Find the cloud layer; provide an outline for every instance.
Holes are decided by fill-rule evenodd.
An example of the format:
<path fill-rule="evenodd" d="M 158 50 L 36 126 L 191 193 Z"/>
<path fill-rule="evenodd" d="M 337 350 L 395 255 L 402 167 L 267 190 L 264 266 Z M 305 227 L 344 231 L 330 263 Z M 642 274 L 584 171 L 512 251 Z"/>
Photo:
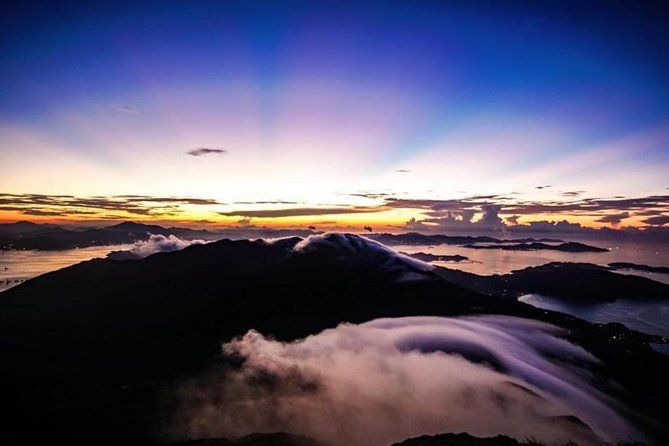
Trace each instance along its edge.
<path fill-rule="evenodd" d="M 144 241 L 137 241 L 130 250 L 124 251 L 114 251 L 108 254 L 106 257 L 117 260 L 140 259 L 159 252 L 171 252 L 180 250 L 193 244 L 199 244 L 206 243 L 202 240 L 194 240 L 188 241 L 182 240 L 173 235 L 166 236 L 158 234 L 150 234 L 149 239 Z"/>
<path fill-rule="evenodd" d="M 365 264 L 373 265 L 373 267 L 396 275 L 398 280 L 423 280 L 433 278 L 429 273 L 434 267 L 426 263 L 395 251 L 379 242 L 360 235 L 347 233 L 330 232 L 328 233 L 316 234 L 308 236 L 295 245 L 294 251 L 298 253 L 306 253 L 317 251 L 335 256 L 349 263 L 354 259 Z"/>
<path fill-rule="evenodd" d="M 337 446 L 384 446 L 416 435 L 466 431 L 479 436 L 506 434 L 519 439 L 533 438 L 546 443 L 573 441 L 583 445 L 639 438 L 637 433 L 617 412 L 618 404 L 595 387 L 595 378 L 588 368 L 598 360 L 582 349 L 560 338 L 561 329 L 541 322 L 502 316 L 480 316 L 459 318 L 415 317 L 377 320 L 359 325 L 345 324 L 292 343 L 280 343 L 253 331 L 222 346 L 223 352 L 244 361 L 239 369 L 213 372 L 206 377 L 189 382 L 180 390 L 181 408 L 174 431 L 187 438 L 236 437 L 252 432 L 288 431 L 313 437 Z"/>
<path fill-rule="evenodd" d="M 207 212 L 214 216 L 271 219 L 298 217 L 340 215 L 370 214 L 406 212 L 406 226 L 391 226 L 400 229 L 437 233 L 509 231 L 545 232 L 567 229 L 571 232 L 587 232 L 592 229 L 576 223 L 568 223 L 566 218 L 577 218 L 585 222 L 597 223 L 626 228 L 631 224 L 644 226 L 649 229 L 669 229 L 669 195 L 659 195 L 631 198 L 622 197 L 606 198 L 581 198 L 582 191 L 563 192 L 563 198 L 559 200 L 527 201 L 514 194 L 492 194 L 453 199 L 398 198 L 392 194 L 367 192 L 347 194 L 357 200 L 367 200 L 370 204 L 333 204 L 288 200 L 263 200 L 223 202 L 209 198 L 175 196 L 119 195 L 83 197 L 67 195 L 21 194 L 0 193 L 0 214 L 4 211 L 31 216 L 85 219 L 122 219 L 136 216 L 160 218 L 186 218 L 193 207 L 200 207 L 199 212 Z M 198 154 L 203 155 L 219 149 L 200 148 Z M 229 209 L 233 205 L 249 205 L 248 209 Z M 555 216 L 555 221 L 546 221 L 546 215 Z"/>

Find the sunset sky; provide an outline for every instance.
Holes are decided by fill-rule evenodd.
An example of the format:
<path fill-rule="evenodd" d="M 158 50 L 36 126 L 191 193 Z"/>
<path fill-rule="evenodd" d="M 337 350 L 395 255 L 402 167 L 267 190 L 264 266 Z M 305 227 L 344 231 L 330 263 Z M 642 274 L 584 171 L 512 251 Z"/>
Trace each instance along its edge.
<path fill-rule="evenodd" d="M 666 11 L 610 1 L 588 6 L 566 2 L 181 2 L 41 3 L 3 3 L 0 27 L 0 220 L 101 222 L 123 219 L 276 226 L 363 227 L 450 230 L 566 219 L 588 226 L 659 226 L 669 224 L 669 30 Z"/>

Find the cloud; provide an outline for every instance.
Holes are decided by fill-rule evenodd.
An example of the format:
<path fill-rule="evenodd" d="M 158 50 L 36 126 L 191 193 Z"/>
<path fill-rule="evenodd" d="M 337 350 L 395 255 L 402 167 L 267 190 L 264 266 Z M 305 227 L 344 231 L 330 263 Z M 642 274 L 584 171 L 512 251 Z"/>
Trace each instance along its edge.
<path fill-rule="evenodd" d="M 141 113 L 140 111 L 133 107 L 127 104 L 115 104 L 110 107 L 119 112 L 135 115 L 140 115 Z"/>
<path fill-rule="evenodd" d="M 336 446 L 384 446 L 417 435 L 465 431 L 478 436 L 505 434 L 522 440 L 530 438 L 549 444 L 573 441 L 583 445 L 643 439 L 619 413 L 620 405 L 600 390 L 589 367 L 599 361 L 586 351 L 561 338 L 562 330 L 542 322 L 503 316 L 479 316 L 458 318 L 418 317 L 380 319 L 359 325 L 344 324 L 292 343 L 281 343 L 254 331 L 223 345 L 223 352 L 244 362 L 239 369 L 218 371 L 188 383 L 178 392 L 181 403 L 175 431 L 186 438 L 237 437 L 252 432 L 287 431 L 312 437 Z"/>
<path fill-rule="evenodd" d="M 509 223 L 513 225 L 517 225 L 518 223 L 518 219 L 521 217 L 518 215 L 513 215 L 505 218 L 505 220 Z"/>
<path fill-rule="evenodd" d="M 358 197 L 370 199 L 385 199 L 391 197 L 393 194 L 381 192 L 359 192 L 357 193 L 341 194 L 354 197 Z"/>
<path fill-rule="evenodd" d="M 643 222 L 649 225 L 656 226 L 662 226 L 668 223 L 669 223 L 669 215 L 659 215 L 657 216 L 651 217 L 647 219 L 643 220 Z"/>
<path fill-rule="evenodd" d="M 334 232 L 326 232 L 326 233 L 310 235 L 293 246 L 296 253 L 308 253 L 316 251 L 334 256 L 351 263 L 370 265 L 374 268 L 397 276 L 397 280 L 405 281 L 410 280 L 428 280 L 435 277 L 429 273 L 435 268 L 429 264 L 397 252 L 379 242 L 357 234 Z"/>
<path fill-rule="evenodd" d="M 118 260 L 140 259 L 159 252 L 171 252 L 180 250 L 194 244 L 201 244 L 206 243 L 202 240 L 197 240 L 185 241 L 173 235 L 166 236 L 158 234 L 150 234 L 149 239 L 145 241 L 137 241 L 130 250 L 124 251 L 114 251 L 108 254 L 107 258 Z"/>
<path fill-rule="evenodd" d="M 20 194 L 6 194 L 0 193 L 0 210 L 17 211 L 27 215 L 54 216 L 66 216 L 70 215 L 83 216 L 95 216 L 95 218 L 103 218 L 102 212 L 116 212 L 121 211 L 136 215 L 150 216 L 171 215 L 179 211 L 181 205 L 192 205 L 201 206 L 223 204 L 212 199 L 189 197 L 160 197 L 140 195 L 126 195 L 79 197 L 68 195 Z"/>
<path fill-rule="evenodd" d="M 411 171 L 412 170 L 402 169 L 396 169 L 395 172 L 402 173 L 410 173 Z"/>
<path fill-rule="evenodd" d="M 572 232 L 591 232 L 592 230 L 579 225 L 570 226 L 567 222 L 556 222 L 542 221 L 533 226 L 516 224 L 520 217 L 527 217 L 536 214 L 548 214 L 582 216 L 590 217 L 595 221 L 616 225 L 626 218 L 643 215 L 657 216 L 659 213 L 669 211 L 669 195 L 654 195 L 643 197 L 586 198 L 566 201 L 525 201 L 512 199 L 501 195 L 480 195 L 461 199 L 402 199 L 390 198 L 382 205 L 391 208 L 414 209 L 423 211 L 424 218 L 411 218 L 406 225 L 407 229 L 426 232 L 455 231 L 472 232 L 510 230 L 530 232 L 539 229 L 543 232 L 553 230 L 568 229 Z M 663 218 L 643 220 L 647 225 L 662 224 Z M 509 226 L 504 223 L 502 216 L 514 226 Z M 576 196 L 582 191 L 574 191 L 568 194 Z M 477 214 L 481 215 L 480 219 L 474 219 Z"/>
<path fill-rule="evenodd" d="M 577 197 L 587 192 L 585 191 L 565 191 L 560 193 L 562 194 L 560 195 L 567 197 Z"/>
<path fill-rule="evenodd" d="M 214 154 L 227 154 L 227 150 L 219 148 L 213 148 L 201 147 L 199 148 L 195 148 L 187 151 L 188 155 L 199 157 L 200 156 Z"/>
<path fill-rule="evenodd" d="M 299 204 L 299 203 L 295 201 L 273 200 L 266 200 L 262 201 L 237 201 L 232 203 L 235 204 L 252 205 L 261 204 Z"/>
<path fill-rule="evenodd" d="M 616 214 L 612 214 L 606 215 L 594 221 L 604 223 L 609 223 L 614 225 L 618 225 L 623 220 L 629 218 L 630 215 L 629 212 L 623 212 Z"/>
<path fill-rule="evenodd" d="M 476 211 L 470 208 L 461 208 L 453 207 L 454 210 L 426 212 L 427 218 L 421 220 L 411 219 L 406 225 L 407 229 L 412 230 L 436 232 L 445 231 L 461 231 L 465 232 L 474 231 L 497 231 L 502 229 L 506 226 L 499 214 L 501 206 L 493 204 L 482 204 L 479 208 L 482 215 L 480 219 L 475 221 L 474 219 Z"/>
<path fill-rule="evenodd" d="M 381 207 L 370 207 L 353 206 L 349 207 L 319 208 L 288 208 L 276 209 L 254 210 L 240 210 L 225 212 L 219 212 L 220 215 L 227 216 L 236 216 L 256 218 L 275 218 L 299 216 L 308 216 L 329 215 L 346 214 L 365 213 L 378 212 L 385 209 Z"/>

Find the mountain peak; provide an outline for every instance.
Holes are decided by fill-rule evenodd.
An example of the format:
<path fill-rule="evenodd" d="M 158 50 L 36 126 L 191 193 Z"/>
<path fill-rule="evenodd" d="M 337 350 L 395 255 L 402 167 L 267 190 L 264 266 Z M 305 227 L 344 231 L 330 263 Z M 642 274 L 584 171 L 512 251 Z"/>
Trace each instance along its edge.
<path fill-rule="evenodd" d="M 293 248 L 293 252 L 308 255 L 317 255 L 339 259 L 359 265 L 374 265 L 374 267 L 387 272 L 402 274 L 401 278 L 411 280 L 428 278 L 431 274 L 432 266 L 424 262 L 399 253 L 384 245 L 379 242 L 358 234 L 335 232 L 327 232 L 327 233 L 312 235 L 296 243 Z"/>

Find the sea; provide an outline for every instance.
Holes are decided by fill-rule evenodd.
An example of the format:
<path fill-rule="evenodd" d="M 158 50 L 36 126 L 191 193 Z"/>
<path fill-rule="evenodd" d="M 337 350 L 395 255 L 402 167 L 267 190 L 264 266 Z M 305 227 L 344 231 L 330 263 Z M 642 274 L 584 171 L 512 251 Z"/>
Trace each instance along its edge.
<path fill-rule="evenodd" d="M 130 249 L 131 245 L 111 245 L 106 246 L 54 251 L 18 250 L 0 251 L 0 292 L 4 291 L 25 281 L 42 274 L 95 258 L 103 258 L 110 252 L 116 250 L 125 250 Z"/>

